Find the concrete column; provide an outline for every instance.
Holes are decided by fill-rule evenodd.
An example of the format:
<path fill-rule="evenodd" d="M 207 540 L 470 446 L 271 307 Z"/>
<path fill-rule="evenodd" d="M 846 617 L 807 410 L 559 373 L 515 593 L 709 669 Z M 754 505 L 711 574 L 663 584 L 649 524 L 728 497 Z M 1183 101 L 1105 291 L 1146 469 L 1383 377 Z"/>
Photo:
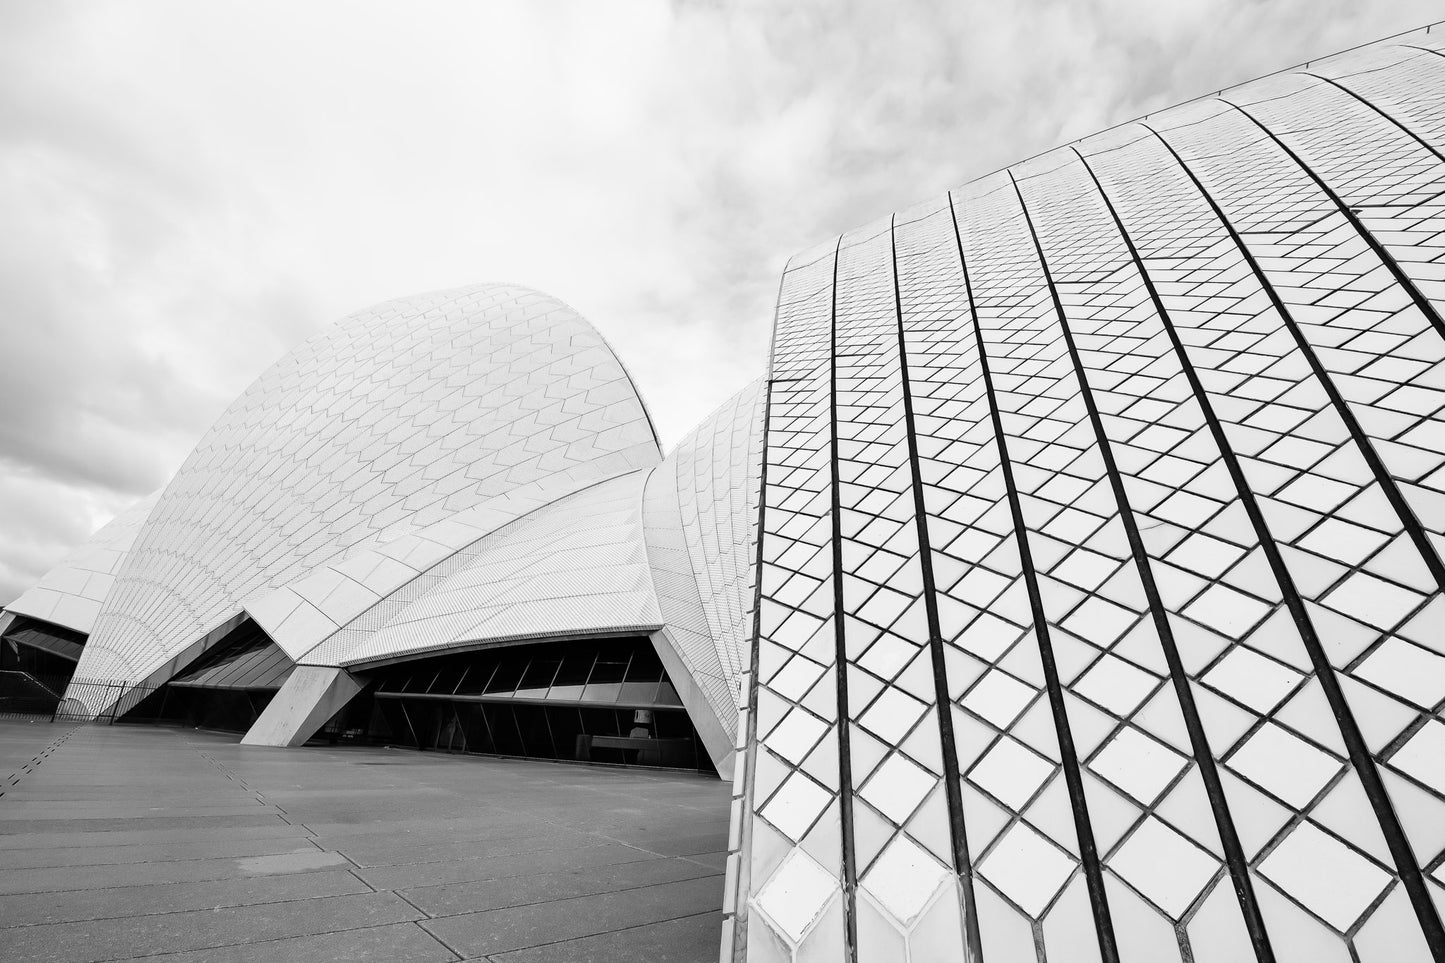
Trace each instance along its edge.
<path fill-rule="evenodd" d="M 362 690 L 363 685 L 348 672 L 342 668 L 298 665 L 242 740 L 242 745 L 288 747 L 304 745 L 318 729 Z"/>

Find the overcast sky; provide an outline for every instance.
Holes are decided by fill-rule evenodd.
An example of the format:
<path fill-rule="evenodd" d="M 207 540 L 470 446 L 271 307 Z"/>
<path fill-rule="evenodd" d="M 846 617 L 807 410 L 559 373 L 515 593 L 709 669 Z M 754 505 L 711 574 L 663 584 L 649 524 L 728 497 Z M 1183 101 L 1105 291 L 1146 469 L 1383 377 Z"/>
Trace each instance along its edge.
<path fill-rule="evenodd" d="M 1039 151 L 1211 90 L 1444 17 L 1442 4 L 1402 0 L 1098 0 L 1003 2 L 530 3 L 105 2 L 0 1 L 0 603 L 13 597 L 118 510 L 164 484 L 222 408 L 279 355 L 341 316 L 387 298 L 491 279 L 531 284 L 572 304 L 607 336 L 634 374 L 667 446 L 763 369 L 779 272 L 791 252 Z"/>

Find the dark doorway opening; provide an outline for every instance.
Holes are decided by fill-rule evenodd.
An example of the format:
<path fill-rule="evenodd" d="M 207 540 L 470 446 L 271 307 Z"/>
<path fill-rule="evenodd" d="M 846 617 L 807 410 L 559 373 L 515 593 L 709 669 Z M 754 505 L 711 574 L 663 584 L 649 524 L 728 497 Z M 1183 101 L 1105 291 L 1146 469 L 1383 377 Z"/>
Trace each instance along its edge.
<path fill-rule="evenodd" d="M 639 766 L 715 771 L 651 642 L 643 636 L 506 646 L 412 661 L 361 673 L 370 683 L 367 690 L 323 730 L 322 738 L 389 744 L 418 749 Z"/>

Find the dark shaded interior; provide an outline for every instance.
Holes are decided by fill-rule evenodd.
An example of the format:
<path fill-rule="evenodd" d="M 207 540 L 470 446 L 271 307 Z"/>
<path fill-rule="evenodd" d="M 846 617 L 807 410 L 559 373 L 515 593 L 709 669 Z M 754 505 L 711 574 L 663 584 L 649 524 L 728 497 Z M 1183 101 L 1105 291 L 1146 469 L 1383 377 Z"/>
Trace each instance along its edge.
<path fill-rule="evenodd" d="M 643 636 L 508 646 L 415 660 L 361 674 L 369 680 L 368 690 L 334 718 L 320 736 L 330 741 L 362 741 L 445 751 L 697 770 L 715 771 L 650 641 Z"/>

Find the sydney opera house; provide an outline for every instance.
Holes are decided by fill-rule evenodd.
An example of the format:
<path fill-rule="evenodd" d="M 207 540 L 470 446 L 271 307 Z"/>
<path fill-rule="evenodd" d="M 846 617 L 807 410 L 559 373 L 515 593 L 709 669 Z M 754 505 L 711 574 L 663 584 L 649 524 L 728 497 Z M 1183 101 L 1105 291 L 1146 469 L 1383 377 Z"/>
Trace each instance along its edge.
<path fill-rule="evenodd" d="M 567 305 L 530 289 L 486 285 L 400 299 L 351 316 L 281 359 L 225 411 L 163 490 L 117 519 L 0 614 L 1 667 L 51 685 L 62 713 L 91 719 L 183 721 L 242 730 L 247 745 L 298 746 L 315 739 L 715 771 L 734 785 L 722 959 L 760 961 L 1445 962 L 1445 35 L 1420 31 L 1325 59 L 1128 123 L 1023 162 L 799 252 L 783 271 L 768 369 L 669 452 L 661 450 L 637 385 L 602 336 Z"/>

